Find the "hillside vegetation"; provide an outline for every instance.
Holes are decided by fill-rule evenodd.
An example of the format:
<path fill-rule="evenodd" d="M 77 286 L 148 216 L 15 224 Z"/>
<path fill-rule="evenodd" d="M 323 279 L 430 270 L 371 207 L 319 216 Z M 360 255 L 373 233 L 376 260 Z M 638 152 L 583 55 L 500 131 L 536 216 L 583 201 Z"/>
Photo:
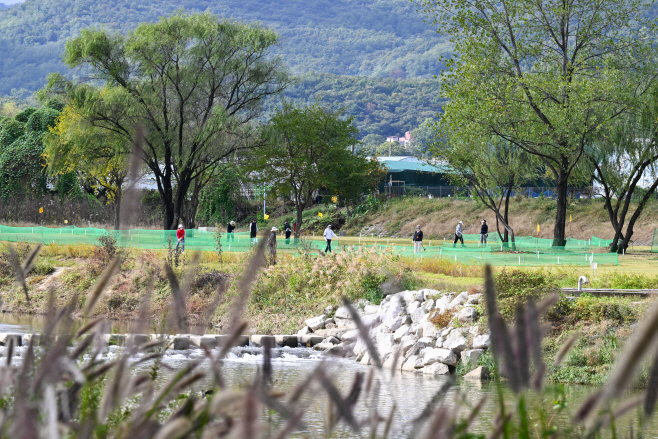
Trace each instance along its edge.
<path fill-rule="evenodd" d="M 360 139 L 372 133 L 382 136 L 401 135 L 420 126 L 425 119 L 434 117 L 441 111 L 444 101 L 440 96 L 440 84 L 438 80 L 421 78 L 403 79 L 354 76 L 343 76 L 325 73 L 308 73 L 300 77 L 298 82 L 284 93 L 291 99 L 309 102 L 319 99 L 323 103 L 344 108 L 347 114 L 355 117 L 355 124 L 359 130 Z"/>
<path fill-rule="evenodd" d="M 305 227 L 320 233 L 328 222 L 344 230 L 348 236 L 371 235 L 394 238 L 411 238 L 417 224 L 422 225 L 425 239 L 452 239 L 457 223 L 461 220 L 464 224 L 464 234 L 478 234 L 482 219 L 488 220 L 490 233 L 495 233 L 496 226 L 494 214 L 483 205 L 473 200 L 412 198 L 402 198 L 380 203 L 365 203 L 356 211 L 361 213 L 347 217 L 344 209 L 322 206 L 305 211 Z M 510 220 L 517 236 L 537 236 L 536 227 L 540 225 L 539 238 L 553 238 L 553 220 L 555 212 L 555 201 L 551 199 L 538 199 L 516 198 L 510 202 Z M 594 236 L 604 239 L 613 239 L 614 231 L 607 216 L 602 200 L 594 200 L 574 200 L 569 206 L 567 216 L 571 215 L 573 222 L 567 224 L 567 236 L 576 239 L 588 239 Z M 658 202 L 652 201 L 646 207 L 636 225 L 633 240 L 635 245 L 651 245 L 654 231 L 658 226 Z M 293 217 L 281 206 L 271 216 L 270 223 L 277 225 Z M 323 212 L 323 218 L 318 217 L 317 212 Z"/>
<path fill-rule="evenodd" d="M 436 34 L 415 10 L 415 5 L 406 0 L 245 0 L 238 2 L 223 0 L 151 0 L 110 2 L 99 0 L 28 0 L 24 3 L 0 11 L 0 45 L 4 50 L 0 73 L 0 93 L 8 94 L 13 88 L 34 91 L 43 86 L 47 73 L 66 71 L 60 57 L 66 40 L 77 35 L 81 29 L 93 26 L 102 26 L 122 32 L 134 28 L 138 22 L 152 21 L 181 9 L 190 12 L 210 11 L 222 17 L 251 22 L 258 22 L 277 31 L 280 36 L 280 45 L 277 52 L 294 73 L 300 74 L 312 71 L 346 75 L 413 77 L 435 75 L 441 68 L 440 55 L 450 52 L 450 44 Z"/>

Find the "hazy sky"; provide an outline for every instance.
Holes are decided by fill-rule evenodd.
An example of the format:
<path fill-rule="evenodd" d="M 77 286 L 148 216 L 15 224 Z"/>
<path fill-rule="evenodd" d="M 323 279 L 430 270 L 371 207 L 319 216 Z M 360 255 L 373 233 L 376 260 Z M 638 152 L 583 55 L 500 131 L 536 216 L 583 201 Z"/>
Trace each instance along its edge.
<path fill-rule="evenodd" d="M 0 3 L 3 3 L 9 5 L 19 3 L 21 3 L 25 0 L 0 0 Z"/>

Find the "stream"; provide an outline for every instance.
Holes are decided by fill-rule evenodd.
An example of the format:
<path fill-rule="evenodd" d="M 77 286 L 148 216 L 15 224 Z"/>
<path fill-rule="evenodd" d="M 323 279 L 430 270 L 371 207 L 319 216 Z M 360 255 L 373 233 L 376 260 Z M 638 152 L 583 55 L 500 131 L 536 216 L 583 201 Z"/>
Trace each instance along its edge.
<path fill-rule="evenodd" d="M 405 372 L 392 373 L 388 370 L 377 375 L 380 391 L 376 405 L 380 416 L 388 416 L 392 406 L 396 405 L 394 426 L 390 438 L 408 438 L 415 419 L 449 378 L 444 376 L 435 377 Z M 278 348 L 273 350 L 273 389 L 281 391 L 291 390 L 324 360 L 330 376 L 343 396 L 347 395 L 357 372 L 368 373 L 372 367 L 360 365 L 352 360 L 324 356 L 309 348 Z M 459 379 L 448 392 L 444 402 L 451 405 L 463 394 L 467 405 L 474 406 L 484 395 L 488 396 L 483 412 L 471 428 L 472 432 L 488 433 L 496 413 L 497 386 L 494 382 Z M 222 373 L 228 386 L 237 387 L 251 383 L 262 362 L 262 356 L 257 348 L 234 348 L 223 363 Z M 587 396 L 595 391 L 592 387 L 573 385 L 549 385 L 544 396 L 543 407 L 549 410 L 548 417 L 552 416 L 552 401 L 557 399 L 561 391 L 567 399 L 569 410 L 559 414 L 552 422 L 557 423 L 565 422 Z M 328 400 L 315 382 L 316 387 L 304 393 L 306 412 L 304 419 L 305 427 L 300 433 L 306 432 L 314 436 L 324 430 L 324 415 Z M 1 314 L 0 319 L 0 332 L 23 333 L 40 332 L 44 319 L 40 317 Z M 167 350 L 162 362 L 173 371 L 179 370 L 191 360 L 205 358 L 200 348 L 181 351 Z M 357 434 L 341 424 L 332 437 L 349 438 L 370 437 L 367 427 Z M 617 421 L 618 432 L 628 433 L 637 417 L 631 414 Z M 371 401 L 365 401 L 362 396 L 356 408 L 357 418 L 368 415 Z M 198 391 L 213 388 L 212 374 L 208 374 L 207 378 L 197 384 Z M 647 437 L 658 437 L 658 423 L 654 416 Z M 110 346 L 104 354 L 108 358 L 115 357 L 121 351 L 120 347 Z M 135 367 L 135 372 L 147 372 L 153 363 L 145 362 Z M 169 375 L 165 372 L 157 378 L 160 383 L 168 379 Z M 511 392 L 504 388 L 509 403 L 515 400 Z M 126 323 L 114 323 L 113 329 L 119 331 Z M 16 356 L 21 357 L 26 348 L 17 348 Z M 531 392 L 530 398 L 538 402 L 540 396 Z M 4 356 L 5 347 L 0 347 L 0 356 Z M 200 367 L 208 369 L 208 363 L 204 362 Z"/>

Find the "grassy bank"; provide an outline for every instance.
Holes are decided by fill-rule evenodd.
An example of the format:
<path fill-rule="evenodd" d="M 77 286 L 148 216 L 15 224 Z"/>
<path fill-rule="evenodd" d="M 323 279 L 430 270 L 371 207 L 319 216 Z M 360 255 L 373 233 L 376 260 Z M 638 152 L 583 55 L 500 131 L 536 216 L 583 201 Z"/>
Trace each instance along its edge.
<path fill-rule="evenodd" d="M 136 319 L 142 305 L 148 300 L 153 328 L 168 319 L 173 299 L 164 263 L 170 263 L 186 289 L 186 314 L 190 323 L 203 329 L 210 327 L 228 329 L 248 260 L 254 254 L 204 252 L 193 255 L 187 252 L 177 262 L 172 252 L 113 248 L 106 245 L 49 245 L 44 247 L 27 279 L 29 303 L 21 286 L 14 282 L 6 244 L 0 244 L 0 291 L 4 312 L 42 314 L 48 312 L 50 292 L 54 292 L 55 306 L 62 307 L 78 297 L 74 315 L 78 315 L 95 283 L 115 253 L 121 254 L 122 264 L 96 307 L 93 316 L 104 315 L 111 319 Z M 320 256 L 316 253 L 299 256 L 281 254 L 277 264 L 260 270 L 255 280 L 251 295 L 244 308 L 244 316 L 252 333 L 294 333 L 303 326 L 305 319 L 322 313 L 327 306 L 340 304 L 343 296 L 353 301 L 366 300 L 377 304 L 386 293 L 409 289 L 429 288 L 444 291 L 474 291 L 482 288 L 482 267 L 457 264 L 444 259 L 413 259 L 394 255 L 388 251 L 377 252 L 356 250 L 333 255 Z M 602 382 L 622 345 L 630 335 L 630 329 L 643 315 L 651 300 L 641 297 L 595 297 L 585 295 L 575 300 L 563 296 L 549 316 L 549 334 L 544 345 L 544 355 L 549 359 L 554 357 L 558 349 L 575 329 L 583 333 L 577 346 L 562 365 L 548 371 L 553 381 L 594 384 Z M 512 323 L 516 306 L 530 297 L 538 300 L 564 286 L 573 287 L 583 272 L 583 267 L 553 267 L 541 269 L 496 269 L 496 278 L 503 315 Z M 658 288 L 658 274 L 630 273 L 624 266 L 596 273 L 589 286 L 612 288 Z M 21 244 L 15 246 L 20 258 L 28 254 L 29 246 Z M 486 315 L 485 305 L 480 305 L 479 315 Z M 217 310 L 211 315 L 206 314 L 208 309 Z"/>
<path fill-rule="evenodd" d="M 464 234 L 479 233 L 481 219 L 487 219 L 491 233 L 495 233 L 495 215 L 477 200 L 446 198 L 432 199 L 402 197 L 381 202 L 373 200 L 364 203 L 348 216 L 347 210 L 323 205 L 314 207 L 304 213 L 304 226 L 309 235 L 321 232 L 326 224 L 331 223 L 345 231 L 348 236 L 381 236 L 385 238 L 402 238 L 409 241 L 417 224 L 422 224 L 426 239 L 439 239 L 452 236 L 456 225 L 460 220 L 464 222 Z M 536 236 L 536 225 L 540 224 L 539 238 L 552 238 L 556 204 L 552 199 L 532 199 L 517 197 L 510 202 L 510 223 L 518 236 Z M 603 239 L 613 239 L 614 233 L 601 199 L 573 200 L 569 205 L 567 214 L 574 220 L 567 224 L 567 236 L 577 239 L 589 239 L 593 235 Z M 658 202 L 653 200 L 648 203 L 636 224 L 633 240 L 637 245 L 651 245 L 654 229 L 658 227 Z M 287 220 L 294 221 L 294 213 L 290 207 L 280 205 L 273 208 L 268 224 L 278 225 Z M 322 212 L 323 216 L 319 217 L 317 212 Z"/>

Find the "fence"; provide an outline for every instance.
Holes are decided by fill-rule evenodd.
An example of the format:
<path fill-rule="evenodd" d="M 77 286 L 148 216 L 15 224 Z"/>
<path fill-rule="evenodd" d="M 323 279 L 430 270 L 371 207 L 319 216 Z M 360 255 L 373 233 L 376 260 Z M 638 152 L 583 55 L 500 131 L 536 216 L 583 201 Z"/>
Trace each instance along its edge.
<path fill-rule="evenodd" d="M 658 253 L 658 229 L 655 229 L 654 232 L 651 248 L 651 252 L 656 253 Z"/>
<path fill-rule="evenodd" d="M 569 240 L 566 247 L 554 247 L 550 245 L 551 240 L 528 237 L 517 237 L 515 253 L 508 253 L 508 248 L 493 240 L 484 247 L 476 243 L 480 235 L 464 235 L 467 244 L 454 246 L 451 242 L 441 242 L 433 246 L 426 246 L 421 254 L 415 257 L 428 257 L 443 258 L 466 264 L 476 264 L 487 263 L 498 266 L 569 265 L 588 265 L 594 262 L 602 264 L 618 264 L 617 253 L 594 253 L 589 251 L 594 242 L 599 245 L 609 245 L 609 242 L 595 237 L 589 240 Z M 50 244 L 96 244 L 100 236 L 107 234 L 115 236 L 118 246 L 128 248 L 165 249 L 176 244 L 176 231 L 134 229 L 117 231 L 109 231 L 98 228 L 79 228 L 72 226 L 60 228 L 30 227 L 9 227 L 0 225 L 0 241 L 26 242 Z M 185 246 L 187 250 L 218 251 L 218 236 L 222 251 L 231 252 L 247 252 L 257 243 L 246 232 L 218 235 L 212 232 L 189 229 L 186 233 Z M 322 250 L 326 247 L 323 241 L 312 240 L 296 241 L 292 239 L 278 238 L 277 243 L 278 249 L 292 251 L 297 253 L 303 250 Z M 387 246 L 374 244 L 359 246 L 377 251 L 388 249 L 400 255 L 409 256 L 414 255 L 412 246 L 398 245 Z M 340 238 L 334 244 L 334 251 L 341 252 Z"/>
<path fill-rule="evenodd" d="M 399 186 L 396 190 L 395 186 L 392 190 L 394 196 L 415 196 L 436 198 L 457 197 L 464 197 L 469 198 L 475 194 L 475 189 L 471 187 L 453 186 Z M 523 187 L 511 192 L 512 197 L 519 196 L 529 198 L 546 198 L 557 199 L 557 189 L 554 187 Z M 568 196 L 574 199 L 584 199 L 599 198 L 603 196 L 601 189 L 593 187 L 586 187 L 584 188 L 567 188 Z M 644 196 L 643 192 L 639 190 L 633 194 L 632 199 L 637 200 Z M 658 200 L 658 190 L 653 195 L 654 199 Z"/>

